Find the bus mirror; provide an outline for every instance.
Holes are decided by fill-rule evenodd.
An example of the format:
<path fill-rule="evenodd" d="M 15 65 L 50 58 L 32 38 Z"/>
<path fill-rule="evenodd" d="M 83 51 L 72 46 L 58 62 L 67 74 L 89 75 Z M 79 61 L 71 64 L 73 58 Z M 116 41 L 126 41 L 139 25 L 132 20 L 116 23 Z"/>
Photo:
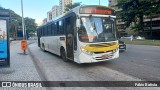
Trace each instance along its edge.
<path fill-rule="evenodd" d="M 80 27 L 80 19 L 77 19 L 76 22 L 76 26 L 79 27 Z"/>

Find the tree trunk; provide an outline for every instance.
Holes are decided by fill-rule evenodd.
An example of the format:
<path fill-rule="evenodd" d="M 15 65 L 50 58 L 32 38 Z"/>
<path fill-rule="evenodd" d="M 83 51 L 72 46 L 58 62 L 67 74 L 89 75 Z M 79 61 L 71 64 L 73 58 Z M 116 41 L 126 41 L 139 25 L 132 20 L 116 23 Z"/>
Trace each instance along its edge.
<path fill-rule="evenodd" d="M 144 26 L 143 19 L 144 21 L 143 16 L 144 15 L 140 15 L 139 19 L 140 17 L 140 28 L 142 32 L 142 36 L 145 36 Z"/>
<path fill-rule="evenodd" d="M 152 13 L 150 16 L 150 37 L 152 40 Z"/>

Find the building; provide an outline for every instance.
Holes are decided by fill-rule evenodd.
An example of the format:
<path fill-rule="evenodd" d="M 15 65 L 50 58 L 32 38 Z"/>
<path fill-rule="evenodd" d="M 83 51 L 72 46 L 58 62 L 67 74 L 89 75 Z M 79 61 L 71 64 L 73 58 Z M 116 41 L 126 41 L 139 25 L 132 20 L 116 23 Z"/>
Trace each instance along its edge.
<path fill-rule="evenodd" d="M 59 0 L 60 10 L 60 14 L 61 14 L 65 13 L 66 5 L 71 4 L 69 3 L 73 4 L 73 0 Z"/>
<path fill-rule="evenodd" d="M 45 18 L 44 20 L 43 18 L 43 23 L 47 23 L 47 18 Z"/>
<path fill-rule="evenodd" d="M 43 23 L 44 23 L 48 22 L 57 17 L 60 15 L 63 15 L 61 14 L 65 13 L 66 6 L 69 4 L 72 4 L 73 2 L 73 0 L 59 0 L 59 7 L 58 5 L 54 5 L 52 8 L 52 10 L 47 12 L 47 22 L 45 18 L 43 21 Z"/>
<path fill-rule="evenodd" d="M 116 7 L 112 7 L 112 6 L 116 5 L 117 4 L 117 0 L 109 0 L 109 7 L 111 7 L 114 9 L 116 9 Z"/>
<path fill-rule="evenodd" d="M 124 36 L 128 34 L 126 31 L 125 27 L 125 23 L 121 20 L 123 19 L 117 18 L 116 21 L 118 31 L 119 37 Z M 109 7 L 110 7 L 116 11 L 117 12 L 121 10 L 120 8 L 114 6 L 117 4 L 117 0 L 109 0 Z M 128 27 L 127 32 L 129 29 Z"/>
<path fill-rule="evenodd" d="M 144 16 L 144 22 L 143 20 L 144 24 L 144 28 L 145 36 L 148 38 L 156 39 L 160 39 L 160 14 L 155 14 L 157 15 L 148 16 Z M 136 32 L 135 32 L 129 28 L 125 30 L 124 27 L 125 29 L 125 25 L 123 21 L 121 20 L 123 19 L 118 18 L 117 21 L 117 27 L 118 31 L 120 34 L 120 36 L 122 36 L 126 34 L 126 33 L 131 34 L 136 34 Z M 117 0 L 109 0 L 109 6 L 117 11 L 118 11 L 122 10 L 116 7 L 111 7 L 117 4 Z"/>
<path fill-rule="evenodd" d="M 48 11 L 47 14 L 47 21 L 48 23 L 51 19 L 52 21 L 52 11 Z"/>
<path fill-rule="evenodd" d="M 56 5 L 52 7 L 52 19 L 59 16 L 60 14 L 60 7 Z"/>
<path fill-rule="evenodd" d="M 156 14 L 156 15 L 149 16 L 145 16 L 144 19 L 144 23 L 145 29 L 144 27 L 146 35 L 153 39 L 160 39 L 160 14 Z"/>

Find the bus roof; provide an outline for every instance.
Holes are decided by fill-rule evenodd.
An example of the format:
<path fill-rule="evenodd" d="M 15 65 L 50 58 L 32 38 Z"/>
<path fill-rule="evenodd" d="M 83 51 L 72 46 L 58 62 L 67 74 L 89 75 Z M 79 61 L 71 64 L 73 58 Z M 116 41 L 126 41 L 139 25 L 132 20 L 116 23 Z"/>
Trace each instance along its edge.
<path fill-rule="evenodd" d="M 72 9 L 66 13 L 63 14 L 59 16 L 44 24 L 38 27 L 39 28 L 49 24 L 56 20 L 57 20 L 73 12 L 77 14 L 78 15 L 80 15 L 80 9 L 86 7 L 90 7 L 99 8 L 108 9 L 114 11 L 115 11 L 115 10 L 105 6 L 95 5 L 81 5 L 83 6 L 78 6 Z M 86 12 L 86 14 L 87 14 L 87 13 Z"/>

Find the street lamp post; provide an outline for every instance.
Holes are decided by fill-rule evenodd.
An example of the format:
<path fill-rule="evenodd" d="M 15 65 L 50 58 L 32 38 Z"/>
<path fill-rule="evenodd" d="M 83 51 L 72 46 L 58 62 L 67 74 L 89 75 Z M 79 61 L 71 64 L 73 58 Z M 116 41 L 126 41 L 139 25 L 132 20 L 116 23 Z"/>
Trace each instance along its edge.
<path fill-rule="evenodd" d="M 25 32 L 24 25 L 25 27 L 24 22 L 23 9 L 23 0 L 21 0 L 21 5 L 22 17 L 22 23 L 23 35 L 23 40 L 25 40 Z"/>
<path fill-rule="evenodd" d="M 99 6 L 100 4 L 100 0 L 99 1 Z"/>
<path fill-rule="evenodd" d="M 25 26 L 23 14 L 23 0 L 21 0 L 21 4 L 22 16 L 22 23 L 23 35 L 23 40 L 21 42 L 21 48 L 24 52 L 24 56 L 26 54 L 27 44 L 26 37 L 25 39 L 26 36 L 25 31 L 25 27 L 23 26 Z"/>
<path fill-rule="evenodd" d="M 27 40 L 27 32 L 26 34 L 27 28 L 25 24 L 24 28 L 25 27 L 24 29 L 25 33 L 25 40 Z"/>

